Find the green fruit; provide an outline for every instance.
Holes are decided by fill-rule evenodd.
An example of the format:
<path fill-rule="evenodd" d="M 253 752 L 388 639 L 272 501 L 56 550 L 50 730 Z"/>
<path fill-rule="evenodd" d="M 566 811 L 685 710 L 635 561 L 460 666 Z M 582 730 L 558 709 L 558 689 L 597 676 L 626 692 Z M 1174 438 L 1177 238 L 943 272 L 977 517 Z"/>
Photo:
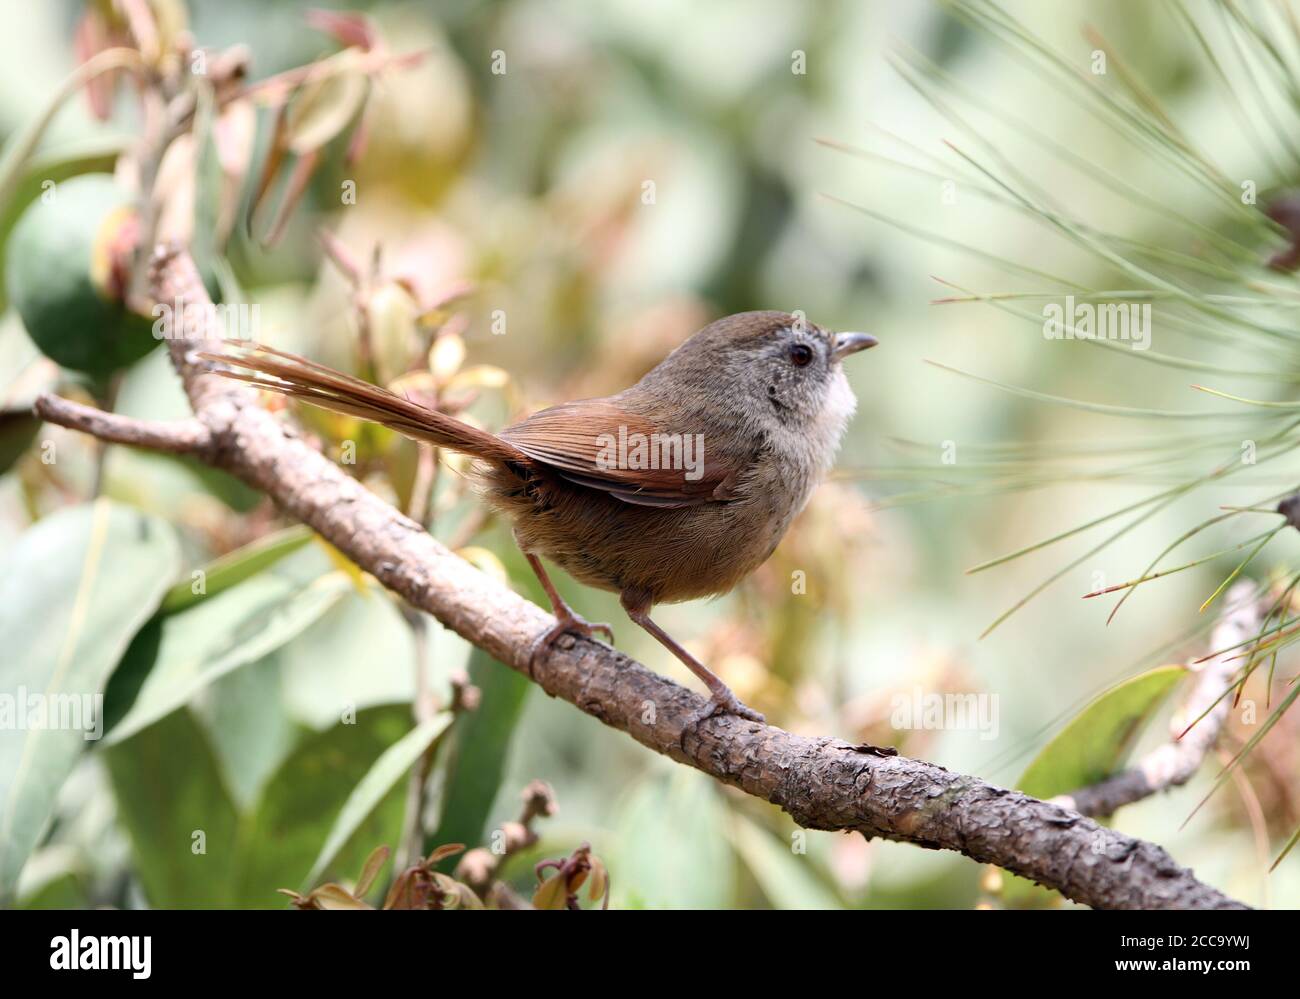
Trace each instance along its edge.
<path fill-rule="evenodd" d="M 102 377 L 139 360 L 156 345 L 151 320 L 128 311 L 121 300 L 122 260 L 134 245 L 138 226 L 129 195 L 106 174 L 92 174 L 65 180 L 52 189 L 53 199 L 33 201 L 17 222 L 8 241 L 6 285 L 9 297 L 31 338 L 43 354 L 64 367 Z"/>

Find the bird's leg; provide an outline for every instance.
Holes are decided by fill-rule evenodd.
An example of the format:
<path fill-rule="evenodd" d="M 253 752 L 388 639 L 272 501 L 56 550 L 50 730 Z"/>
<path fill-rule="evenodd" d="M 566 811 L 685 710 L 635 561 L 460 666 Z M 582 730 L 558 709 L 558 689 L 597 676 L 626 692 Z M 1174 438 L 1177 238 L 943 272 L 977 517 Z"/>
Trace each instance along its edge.
<path fill-rule="evenodd" d="M 718 713 L 731 714 L 758 722 L 765 722 L 765 716 L 745 705 L 723 681 L 668 634 L 649 617 L 649 603 L 638 595 L 625 592 L 622 596 L 621 602 L 630 619 L 649 633 L 688 667 L 706 686 L 711 693 L 708 705 L 689 719 L 684 733 L 698 723 Z"/>
<path fill-rule="evenodd" d="M 528 670 L 530 677 L 534 676 L 534 667 L 536 659 L 544 650 L 548 651 L 562 634 L 575 634 L 592 639 L 597 632 L 602 632 L 612 644 L 614 637 L 610 624 L 588 622 L 570 608 L 557 591 L 537 556 L 525 550 L 525 557 L 538 578 L 550 601 L 557 623 L 534 642 L 529 658 Z"/>

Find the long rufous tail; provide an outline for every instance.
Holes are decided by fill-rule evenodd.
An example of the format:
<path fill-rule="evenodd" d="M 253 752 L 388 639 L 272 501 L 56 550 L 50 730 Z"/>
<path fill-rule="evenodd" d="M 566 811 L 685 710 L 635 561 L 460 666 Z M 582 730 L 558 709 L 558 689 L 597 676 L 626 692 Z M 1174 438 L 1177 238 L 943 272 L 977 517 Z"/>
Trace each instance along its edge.
<path fill-rule="evenodd" d="M 230 352 L 198 354 L 213 365 L 212 372 L 330 410 L 383 425 L 414 440 L 439 446 L 491 461 L 528 463 L 527 456 L 499 437 L 362 380 L 294 354 L 240 341 L 230 341 Z"/>

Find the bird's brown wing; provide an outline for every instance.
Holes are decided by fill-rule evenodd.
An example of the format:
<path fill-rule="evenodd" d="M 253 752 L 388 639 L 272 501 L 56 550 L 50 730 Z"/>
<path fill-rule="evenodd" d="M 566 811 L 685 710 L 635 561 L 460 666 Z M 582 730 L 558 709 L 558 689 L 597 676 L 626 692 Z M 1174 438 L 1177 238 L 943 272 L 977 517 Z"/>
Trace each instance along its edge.
<path fill-rule="evenodd" d="M 672 508 L 733 499 L 736 484 L 746 468 L 709 451 L 707 438 L 677 427 L 660 426 L 643 415 L 628 412 L 610 399 L 579 400 L 545 409 L 502 431 L 499 436 L 538 463 L 552 469 L 568 481 L 602 491 L 630 504 Z"/>

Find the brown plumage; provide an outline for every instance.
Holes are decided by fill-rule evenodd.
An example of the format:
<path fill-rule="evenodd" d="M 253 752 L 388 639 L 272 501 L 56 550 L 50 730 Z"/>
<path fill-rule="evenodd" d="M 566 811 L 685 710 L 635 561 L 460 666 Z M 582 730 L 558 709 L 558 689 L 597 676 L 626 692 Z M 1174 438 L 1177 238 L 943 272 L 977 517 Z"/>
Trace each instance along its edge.
<path fill-rule="evenodd" d="M 631 388 L 607 398 L 569 402 L 539 412 L 495 435 L 304 358 L 267 348 L 241 346 L 227 354 L 203 356 L 222 365 L 219 373 L 341 413 L 379 423 L 416 440 L 477 457 L 473 474 L 485 499 L 512 520 L 517 540 L 549 596 L 558 622 L 535 646 L 535 656 L 566 631 L 587 635 L 610 628 L 586 623 L 560 599 L 537 557 L 546 556 L 587 585 L 618 592 L 629 616 L 674 652 L 711 689 L 711 708 L 761 718 L 737 700 L 729 688 L 648 618 L 652 605 L 725 593 L 769 556 L 829 466 L 855 402 L 841 368 L 842 358 L 877 342 L 866 334 L 830 332 L 782 312 L 752 312 L 725 317 L 700 330 Z"/>

